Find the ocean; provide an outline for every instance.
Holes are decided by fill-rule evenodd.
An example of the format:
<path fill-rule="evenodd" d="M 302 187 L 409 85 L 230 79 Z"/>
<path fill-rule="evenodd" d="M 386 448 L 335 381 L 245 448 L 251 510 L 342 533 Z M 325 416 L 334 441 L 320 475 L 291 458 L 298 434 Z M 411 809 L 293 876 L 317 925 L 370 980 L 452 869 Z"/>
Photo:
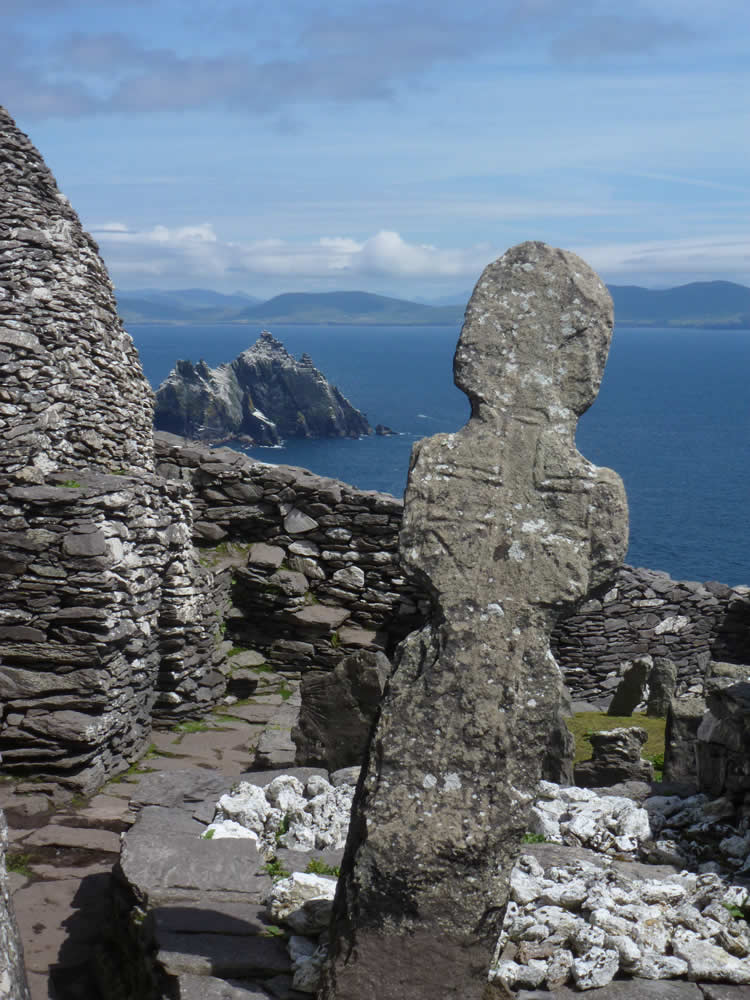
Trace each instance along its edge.
<path fill-rule="evenodd" d="M 613 467 L 625 481 L 630 509 L 629 563 L 665 571 L 680 579 L 750 585 L 750 395 L 746 389 L 750 370 L 750 331 L 650 329 L 617 327 L 599 397 L 579 423 L 576 445 L 593 463 Z M 363 488 L 403 494 L 413 441 L 435 433 L 458 430 L 469 416 L 468 401 L 452 384 L 452 357 L 459 330 L 449 327 L 279 326 L 271 331 L 297 358 L 305 350 L 319 368 L 371 421 L 391 427 L 398 435 L 351 440 L 288 441 L 282 449 L 247 449 L 249 455 L 265 461 L 302 466 Z M 140 353 L 145 373 L 154 388 L 166 377 L 177 359 L 204 360 L 211 366 L 231 360 L 256 340 L 260 330 L 250 325 L 175 326 L 139 324 L 128 326 Z"/>

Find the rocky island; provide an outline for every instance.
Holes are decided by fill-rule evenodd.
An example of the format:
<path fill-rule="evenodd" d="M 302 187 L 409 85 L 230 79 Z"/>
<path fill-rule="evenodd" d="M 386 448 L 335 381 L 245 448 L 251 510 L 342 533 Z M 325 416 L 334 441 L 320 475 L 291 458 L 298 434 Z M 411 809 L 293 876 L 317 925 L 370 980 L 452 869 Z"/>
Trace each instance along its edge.
<path fill-rule="evenodd" d="M 311 358 L 305 353 L 298 362 L 271 333 L 264 330 L 256 342 L 231 362 L 211 369 L 202 359 L 197 364 L 181 359 L 157 391 L 154 421 L 157 429 L 205 441 L 216 442 L 242 438 L 262 446 L 277 446 L 284 438 L 357 437 L 373 433 L 366 417 L 314 366 Z"/>

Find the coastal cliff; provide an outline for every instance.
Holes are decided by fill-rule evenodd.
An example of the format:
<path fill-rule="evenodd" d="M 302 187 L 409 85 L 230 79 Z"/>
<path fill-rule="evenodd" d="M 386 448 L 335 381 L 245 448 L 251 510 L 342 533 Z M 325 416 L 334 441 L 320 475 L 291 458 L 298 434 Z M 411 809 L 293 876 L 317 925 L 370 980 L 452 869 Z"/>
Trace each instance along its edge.
<path fill-rule="evenodd" d="M 270 332 L 264 330 L 255 343 L 230 363 L 211 368 L 204 362 L 179 361 L 166 380 L 159 386 L 156 396 L 155 425 L 157 429 L 207 441 L 227 440 L 233 437 L 247 437 L 258 445 L 277 445 L 284 438 L 355 437 L 372 433 L 367 418 L 348 401 L 335 385 L 331 385 L 305 353 L 298 362 Z"/>

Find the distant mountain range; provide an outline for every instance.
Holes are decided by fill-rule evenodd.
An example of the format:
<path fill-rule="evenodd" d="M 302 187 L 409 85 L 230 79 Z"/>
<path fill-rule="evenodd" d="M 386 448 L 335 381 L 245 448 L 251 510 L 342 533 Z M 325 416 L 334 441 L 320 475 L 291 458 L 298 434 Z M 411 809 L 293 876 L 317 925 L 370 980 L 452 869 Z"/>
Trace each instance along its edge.
<path fill-rule="evenodd" d="M 126 324 L 153 323 L 244 323 L 255 326 L 276 326 L 297 324 L 344 325 L 460 325 L 466 303 L 432 305 L 356 291 L 317 293 L 285 293 L 265 301 L 240 293 L 227 295 L 200 288 L 176 291 L 135 290 L 117 292 L 120 314 Z M 652 327 L 669 326 L 750 329 L 750 288 L 731 281 L 693 282 L 667 290 L 655 290 L 634 286 L 608 286 L 614 300 L 616 321 L 621 325 Z"/>

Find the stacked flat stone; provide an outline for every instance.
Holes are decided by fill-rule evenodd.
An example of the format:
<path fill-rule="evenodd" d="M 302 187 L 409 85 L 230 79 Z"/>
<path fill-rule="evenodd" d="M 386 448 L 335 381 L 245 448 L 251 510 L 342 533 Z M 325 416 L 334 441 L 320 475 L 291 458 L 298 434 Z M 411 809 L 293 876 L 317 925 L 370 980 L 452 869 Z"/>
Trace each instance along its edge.
<path fill-rule="evenodd" d="M 555 653 L 565 672 L 568 685 L 576 698 L 607 705 L 621 679 L 621 664 L 645 655 L 670 658 L 677 668 L 677 695 L 702 694 L 704 669 L 710 656 L 742 663 L 750 659 L 750 588 L 744 587 L 730 588 L 722 584 L 672 580 L 666 573 L 624 566 L 604 596 L 585 602 L 574 615 L 559 624 L 553 638 Z"/>
<path fill-rule="evenodd" d="M 0 346 L 0 455 L 3 473 L 21 473 L 32 479 L 58 467 L 121 470 L 153 470 L 152 426 L 153 400 L 132 341 L 118 319 L 112 286 L 93 240 L 82 229 L 78 217 L 29 139 L 21 133 L 5 110 L 0 108 Z"/>
<path fill-rule="evenodd" d="M 96 248 L 33 146 L 0 108 L 0 389 L 0 747 L 6 772 L 54 779 L 86 792 L 126 766 L 147 746 L 157 686 L 167 709 L 210 702 L 223 694 L 213 582 L 194 560 L 190 488 L 153 475 L 152 396 L 132 342 L 118 319 L 112 287 Z"/>
<path fill-rule="evenodd" d="M 195 542 L 222 552 L 229 546 L 240 546 L 244 555 L 234 572 L 233 601 L 239 613 L 228 621 L 228 631 L 235 640 L 262 650 L 270 662 L 291 670 L 333 669 L 346 654 L 361 649 L 378 650 L 396 641 L 426 617 L 427 599 L 402 573 L 397 549 L 403 502 L 387 494 L 365 491 L 293 467 L 265 465 L 227 448 L 209 449 L 167 434 L 155 434 L 159 474 L 189 482 L 194 489 Z"/>

